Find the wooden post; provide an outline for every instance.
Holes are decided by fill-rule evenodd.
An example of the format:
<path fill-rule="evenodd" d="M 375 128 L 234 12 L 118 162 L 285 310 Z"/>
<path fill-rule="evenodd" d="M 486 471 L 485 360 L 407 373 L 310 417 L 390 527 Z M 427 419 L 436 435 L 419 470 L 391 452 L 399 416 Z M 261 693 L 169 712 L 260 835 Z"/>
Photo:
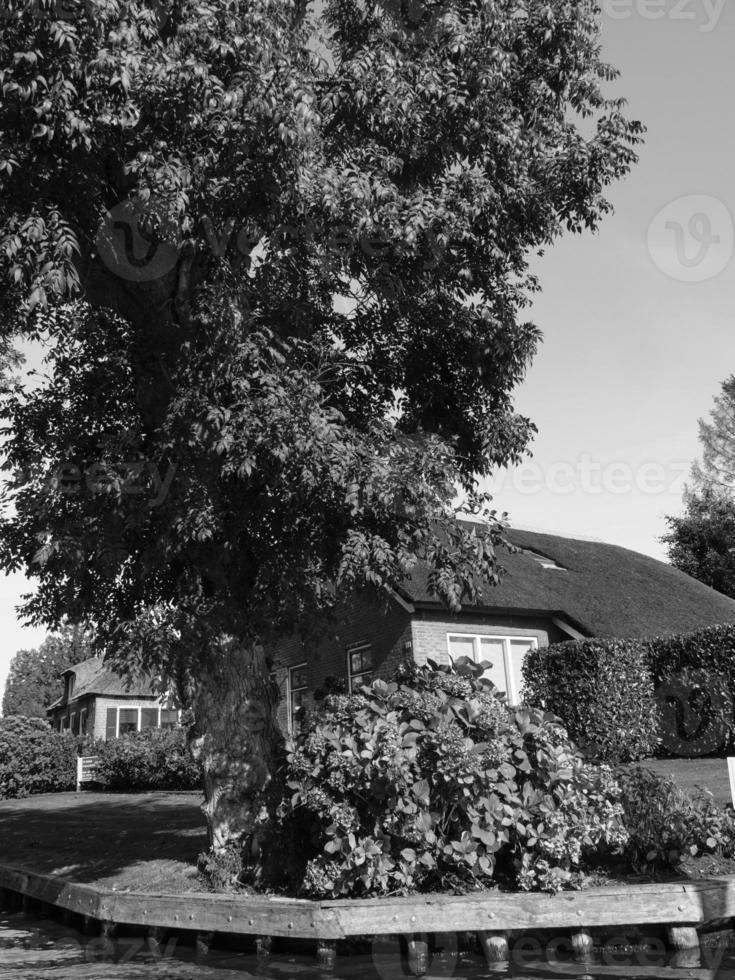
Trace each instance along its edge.
<path fill-rule="evenodd" d="M 701 967 L 701 956 L 699 947 L 695 948 L 681 949 L 675 952 L 667 965 L 669 968 L 688 969 L 695 969 Z M 713 975 L 717 971 L 712 971 Z"/>
<path fill-rule="evenodd" d="M 507 937 L 505 932 L 498 932 L 478 931 L 476 935 L 488 965 L 494 967 L 508 962 L 510 958 L 510 952 Z"/>
<path fill-rule="evenodd" d="M 256 946 L 256 951 L 258 958 L 267 958 L 270 956 L 272 945 L 272 936 L 256 936 L 255 940 Z"/>
<path fill-rule="evenodd" d="M 407 939 L 407 944 L 408 966 L 410 972 L 415 976 L 421 976 L 428 972 L 429 966 L 429 948 L 427 938 L 425 934 L 415 933 L 412 937 Z"/>
<path fill-rule="evenodd" d="M 695 949 L 699 949 L 699 938 L 695 927 L 691 926 L 670 926 L 668 929 L 668 940 L 669 944 L 675 951 Z"/>
<path fill-rule="evenodd" d="M 735 757 L 727 757 L 727 762 L 732 804 L 735 808 Z"/>
<path fill-rule="evenodd" d="M 589 962 L 593 956 L 594 943 L 592 937 L 587 931 L 581 931 L 572 934 L 571 941 L 574 959 L 578 962 Z"/>
<path fill-rule="evenodd" d="M 76 763 L 76 792 L 81 792 L 82 782 L 83 762 L 81 756 L 77 756 Z"/>
<path fill-rule="evenodd" d="M 116 928 L 115 923 L 109 920 L 105 920 L 100 923 L 100 933 L 101 947 L 104 955 L 110 956 L 114 955 L 115 949 L 114 939 Z"/>
<path fill-rule="evenodd" d="M 165 936 L 165 929 L 157 927 L 149 927 L 147 931 L 146 943 L 149 950 L 157 959 L 161 957 L 162 953 L 161 947 Z"/>
<path fill-rule="evenodd" d="M 198 932 L 196 936 L 195 946 L 197 959 L 207 958 L 210 948 L 213 942 L 215 934 L 211 932 Z"/>
<path fill-rule="evenodd" d="M 336 962 L 336 940 L 319 939 L 317 945 L 316 961 L 318 967 L 327 970 L 334 970 Z"/>

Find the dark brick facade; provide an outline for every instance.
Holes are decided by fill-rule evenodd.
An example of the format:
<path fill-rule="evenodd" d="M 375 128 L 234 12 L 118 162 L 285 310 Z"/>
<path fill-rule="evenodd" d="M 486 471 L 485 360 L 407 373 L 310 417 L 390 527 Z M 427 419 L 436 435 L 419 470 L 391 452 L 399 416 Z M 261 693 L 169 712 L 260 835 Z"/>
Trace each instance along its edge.
<path fill-rule="evenodd" d="M 299 664 L 305 664 L 309 694 L 307 701 L 323 686 L 326 678 L 330 675 L 348 680 L 348 653 L 351 647 L 370 643 L 373 676 L 390 677 L 401 661 L 412 657 L 411 642 L 412 638 L 410 615 L 397 601 L 371 602 L 364 600 L 357 600 L 343 610 L 319 638 L 306 645 L 296 638 L 280 644 L 274 655 L 274 669 L 282 696 L 278 719 L 285 731 L 288 726 L 289 668 Z"/>
<path fill-rule="evenodd" d="M 274 670 L 281 692 L 279 721 L 285 732 L 289 727 L 290 669 L 303 663 L 305 668 L 297 673 L 306 683 L 306 691 L 298 698 L 308 705 L 330 675 L 348 680 L 348 650 L 357 645 L 370 644 L 373 676 L 389 678 L 402 660 L 411 659 L 423 664 L 429 658 L 440 663 L 448 663 L 448 633 L 512 637 L 535 637 L 539 647 L 570 638 L 553 623 L 552 616 L 484 613 L 467 610 L 457 617 L 442 609 L 419 608 L 410 613 L 397 599 L 381 603 L 358 599 L 342 610 L 335 621 L 320 638 L 307 645 L 295 638 L 279 645 L 274 655 Z"/>

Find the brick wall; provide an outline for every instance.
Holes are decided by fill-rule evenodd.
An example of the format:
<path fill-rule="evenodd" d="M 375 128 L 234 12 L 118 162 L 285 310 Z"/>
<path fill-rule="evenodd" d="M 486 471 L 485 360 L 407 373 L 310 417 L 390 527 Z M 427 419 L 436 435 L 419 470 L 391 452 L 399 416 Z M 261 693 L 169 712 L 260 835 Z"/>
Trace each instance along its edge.
<path fill-rule="evenodd" d="M 311 693 L 321 688 L 329 675 L 348 679 L 348 648 L 365 642 L 371 645 L 373 676 L 390 677 L 401 660 L 411 657 L 411 627 L 409 614 L 394 600 L 372 602 L 366 599 L 356 599 L 353 603 L 342 608 L 335 621 L 315 640 L 307 644 L 296 638 L 283 642 L 272 652 L 276 678 L 282 694 L 278 717 L 282 728 L 287 731 L 288 715 L 287 697 L 289 668 L 305 662 L 308 687 Z"/>

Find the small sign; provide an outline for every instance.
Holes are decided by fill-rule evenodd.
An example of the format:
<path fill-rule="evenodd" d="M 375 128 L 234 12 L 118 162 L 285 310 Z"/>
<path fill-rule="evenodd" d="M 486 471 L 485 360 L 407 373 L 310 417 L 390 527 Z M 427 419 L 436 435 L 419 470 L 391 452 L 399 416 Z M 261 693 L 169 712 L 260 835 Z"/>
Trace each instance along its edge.
<path fill-rule="evenodd" d="M 731 797 L 734 809 L 735 807 L 735 757 L 728 757 L 727 760 L 729 779 L 730 783 Z"/>
<path fill-rule="evenodd" d="M 80 792 L 82 783 L 94 780 L 99 762 L 99 757 L 94 756 L 90 757 L 85 757 L 79 756 L 77 759 L 77 771 L 76 790 Z"/>

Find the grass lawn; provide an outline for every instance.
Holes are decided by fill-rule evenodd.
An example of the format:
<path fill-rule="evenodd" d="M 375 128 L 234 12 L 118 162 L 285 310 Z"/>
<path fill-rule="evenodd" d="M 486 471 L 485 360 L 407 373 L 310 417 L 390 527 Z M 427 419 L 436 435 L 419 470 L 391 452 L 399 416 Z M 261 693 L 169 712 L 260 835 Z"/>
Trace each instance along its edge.
<path fill-rule="evenodd" d="M 202 797 L 199 792 L 122 794 L 86 792 L 79 793 L 45 794 L 18 800 L 0 800 L 0 863 L 44 874 L 54 873 L 79 882 L 95 882 L 104 887 L 133 891 L 178 893 L 203 890 L 196 873 L 196 860 L 199 853 L 207 848 L 206 827 L 200 808 Z"/>
<path fill-rule="evenodd" d="M 698 787 L 708 789 L 713 795 L 717 803 L 722 806 L 732 803 L 726 759 L 705 758 L 701 759 L 658 759 L 645 761 L 639 764 L 663 776 L 672 776 L 681 789 L 690 793 L 695 792 Z"/>
<path fill-rule="evenodd" d="M 111 889 L 176 894 L 205 890 L 197 878 L 196 861 L 198 854 L 207 849 L 205 823 L 200 808 L 202 797 L 199 792 L 181 793 L 162 792 L 130 794 L 86 792 L 50 794 L 0 802 L 0 863 L 44 874 L 57 874 L 79 882 L 94 882 Z M 721 806 L 731 802 L 726 760 L 722 759 L 687 759 L 683 760 L 649 760 L 641 764 L 663 775 L 672 776 L 684 791 L 693 791 L 697 786 L 709 789 Z M 701 858 L 684 872 L 692 877 L 735 872 L 735 862 Z"/>

